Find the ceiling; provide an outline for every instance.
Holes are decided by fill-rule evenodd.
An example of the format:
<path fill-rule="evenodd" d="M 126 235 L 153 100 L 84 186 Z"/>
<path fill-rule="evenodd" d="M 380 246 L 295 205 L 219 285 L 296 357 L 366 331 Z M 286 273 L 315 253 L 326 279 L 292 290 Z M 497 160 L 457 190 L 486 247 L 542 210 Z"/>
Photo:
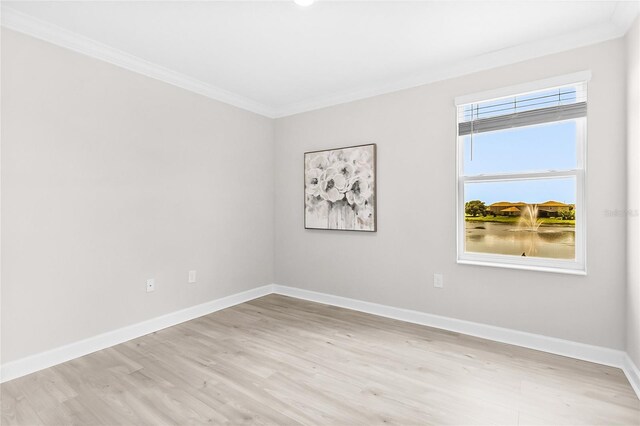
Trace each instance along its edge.
<path fill-rule="evenodd" d="M 290 1 L 164 2 L 149 1 L 85 2 L 2 2 L 3 25 L 237 106 L 271 117 L 278 117 L 362 98 L 536 57 L 622 36 L 638 13 L 638 2 L 590 1 L 403 1 L 384 2 L 320 0 L 310 7 L 302 8 Z"/>

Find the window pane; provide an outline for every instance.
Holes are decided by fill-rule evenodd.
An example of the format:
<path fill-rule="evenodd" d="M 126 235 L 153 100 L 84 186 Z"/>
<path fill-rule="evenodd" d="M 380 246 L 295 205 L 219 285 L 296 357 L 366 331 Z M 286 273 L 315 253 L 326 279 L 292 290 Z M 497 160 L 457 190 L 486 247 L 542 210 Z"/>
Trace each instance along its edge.
<path fill-rule="evenodd" d="M 463 140 L 464 158 L 464 175 L 532 172 L 554 170 L 567 170 L 577 168 L 576 143 L 577 120 L 570 120 L 542 125 L 526 127 L 521 127 L 495 132 L 490 132 L 464 136 Z"/>
<path fill-rule="evenodd" d="M 531 257 L 575 260 L 575 212 L 576 182 L 575 178 L 548 179 L 496 182 L 478 182 L 466 183 L 464 188 L 465 242 L 465 253 L 485 253 Z"/>

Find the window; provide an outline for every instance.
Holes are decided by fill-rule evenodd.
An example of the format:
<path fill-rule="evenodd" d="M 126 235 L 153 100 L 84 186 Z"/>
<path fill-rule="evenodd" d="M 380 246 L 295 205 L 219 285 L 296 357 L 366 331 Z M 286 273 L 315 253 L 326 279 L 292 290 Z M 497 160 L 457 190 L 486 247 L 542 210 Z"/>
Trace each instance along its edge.
<path fill-rule="evenodd" d="M 505 89 L 500 91 L 457 98 L 458 128 L 458 263 L 464 263 L 580 274 L 585 274 L 585 158 L 587 107 L 586 84 L 590 73 L 584 72 Z"/>

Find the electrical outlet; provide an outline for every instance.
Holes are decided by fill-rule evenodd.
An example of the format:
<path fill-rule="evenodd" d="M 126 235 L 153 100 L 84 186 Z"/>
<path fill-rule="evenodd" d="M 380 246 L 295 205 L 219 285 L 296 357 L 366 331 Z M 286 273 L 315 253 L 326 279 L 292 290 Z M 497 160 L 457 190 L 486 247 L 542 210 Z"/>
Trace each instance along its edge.
<path fill-rule="evenodd" d="M 152 279 L 147 279 L 146 284 L 146 290 L 147 292 L 151 292 L 155 291 L 155 279 L 151 278 Z"/>
<path fill-rule="evenodd" d="M 196 270 L 192 270 L 188 272 L 188 283 L 196 283 Z"/>
<path fill-rule="evenodd" d="M 434 282 L 434 287 L 439 288 L 443 288 L 443 274 L 438 273 L 434 273 L 434 279 L 433 284 Z"/>

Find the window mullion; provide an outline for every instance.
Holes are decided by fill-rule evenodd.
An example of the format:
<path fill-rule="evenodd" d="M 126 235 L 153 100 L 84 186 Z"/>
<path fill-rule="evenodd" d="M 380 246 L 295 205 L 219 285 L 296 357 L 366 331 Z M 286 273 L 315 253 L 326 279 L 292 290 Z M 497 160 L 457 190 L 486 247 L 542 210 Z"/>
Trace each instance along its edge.
<path fill-rule="evenodd" d="M 470 176 L 459 176 L 459 179 L 464 182 L 478 182 L 501 181 L 524 180 L 549 179 L 552 178 L 577 177 L 580 172 L 577 168 L 572 170 L 540 172 L 525 173 L 507 174 L 480 175 Z"/>

